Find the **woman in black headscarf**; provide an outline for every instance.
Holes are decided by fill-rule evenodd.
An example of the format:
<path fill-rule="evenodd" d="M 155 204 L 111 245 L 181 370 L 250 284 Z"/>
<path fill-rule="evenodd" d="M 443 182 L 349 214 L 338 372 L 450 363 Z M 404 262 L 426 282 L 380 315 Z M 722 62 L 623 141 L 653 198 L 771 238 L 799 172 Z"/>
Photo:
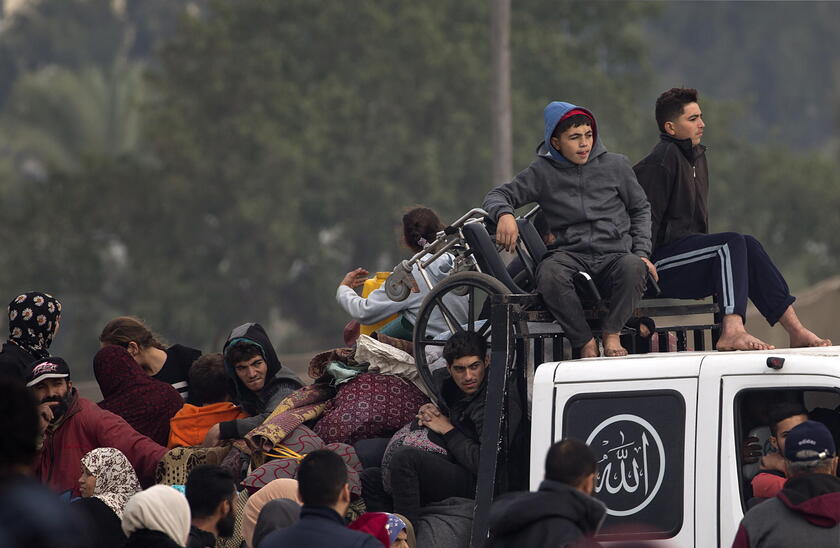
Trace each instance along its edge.
<path fill-rule="evenodd" d="M 0 351 L 0 374 L 24 379 L 32 363 L 40 359 L 50 357 L 48 349 L 59 327 L 61 311 L 61 303 L 49 294 L 38 292 L 28 292 L 20 295 L 10 302 L 8 308 L 9 329 L 10 333 L 9 338 Z"/>

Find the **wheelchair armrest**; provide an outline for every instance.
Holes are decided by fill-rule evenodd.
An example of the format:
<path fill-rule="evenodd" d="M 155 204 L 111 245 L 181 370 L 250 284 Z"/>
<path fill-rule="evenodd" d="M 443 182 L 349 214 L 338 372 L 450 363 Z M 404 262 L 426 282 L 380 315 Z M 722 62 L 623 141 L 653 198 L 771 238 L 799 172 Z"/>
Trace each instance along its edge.
<path fill-rule="evenodd" d="M 647 289 L 644 295 L 654 298 L 658 297 L 662 293 L 658 283 L 654 278 L 650 271 L 647 271 Z"/>

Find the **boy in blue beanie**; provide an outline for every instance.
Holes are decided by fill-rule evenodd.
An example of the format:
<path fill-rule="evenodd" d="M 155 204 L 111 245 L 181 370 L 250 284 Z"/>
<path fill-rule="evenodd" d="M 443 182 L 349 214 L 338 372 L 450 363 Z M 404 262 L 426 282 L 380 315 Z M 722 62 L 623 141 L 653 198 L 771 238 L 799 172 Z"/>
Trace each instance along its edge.
<path fill-rule="evenodd" d="M 621 356 L 628 354 L 619 341 L 619 333 L 637 306 L 644 290 L 648 269 L 656 279 L 656 270 L 648 259 L 651 250 L 650 229 L 650 206 L 626 157 L 608 152 L 598 137 L 596 120 L 589 110 L 564 102 L 552 102 L 544 109 L 545 127 L 544 141 L 537 147 L 537 158 L 511 181 L 490 191 L 485 198 L 483 207 L 497 224 L 496 241 L 510 251 L 515 247 L 519 235 L 513 210 L 526 204 L 536 202 L 544 212 L 552 233 L 556 238 L 537 269 L 537 289 L 574 348 L 580 351 L 581 358 L 599 356 L 598 345 L 585 318 L 580 300 L 575 290 L 574 275 L 581 270 L 590 274 L 604 296 L 609 299 L 610 308 L 602 323 L 604 355 Z"/>

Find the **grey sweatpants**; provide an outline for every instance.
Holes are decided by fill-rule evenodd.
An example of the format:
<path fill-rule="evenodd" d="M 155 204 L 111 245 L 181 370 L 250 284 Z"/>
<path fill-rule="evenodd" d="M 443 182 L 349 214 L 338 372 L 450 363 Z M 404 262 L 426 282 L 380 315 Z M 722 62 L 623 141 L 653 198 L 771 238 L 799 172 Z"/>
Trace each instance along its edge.
<path fill-rule="evenodd" d="M 596 256 L 559 250 L 553 250 L 542 259 L 537 270 L 537 290 L 543 298 L 548 309 L 562 328 L 574 348 L 580 348 L 593 337 L 591 330 L 585 319 L 582 305 L 575 289 L 574 276 L 579 271 L 587 272 L 593 279 L 603 297 L 609 299 L 610 309 L 602 324 L 603 333 L 619 333 L 638 305 L 646 285 L 646 266 L 639 256 L 627 253 L 615 253 Z"/>

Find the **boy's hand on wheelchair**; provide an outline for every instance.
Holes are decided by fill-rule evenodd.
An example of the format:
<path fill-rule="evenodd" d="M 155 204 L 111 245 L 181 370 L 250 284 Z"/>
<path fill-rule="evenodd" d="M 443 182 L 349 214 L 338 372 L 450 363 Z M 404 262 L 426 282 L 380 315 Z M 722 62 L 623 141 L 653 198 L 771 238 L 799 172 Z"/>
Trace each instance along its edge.
<path fill-rule="evenodd" d="M 658 273 L 654 264 L 648 259 L 644 257 L 640 257 L 645 264 L 648 270 L 655 281 L 658 282 L 659 278 Z"/>
<path fill-rule="evenodd" d="M 361 267 L 347 273 L 340 284 L 354 289 L 363 285 L 365 281 L 369 276 L 369 272 Z"/>
<path fill-rule="evenodd" d="M 514 252 L 519 235 L 518 227 L 513 214 L 505 213 L 500 216 L 497 223 L 496 238 L 496 243 L 504 248 L 507 252 Z"/>

